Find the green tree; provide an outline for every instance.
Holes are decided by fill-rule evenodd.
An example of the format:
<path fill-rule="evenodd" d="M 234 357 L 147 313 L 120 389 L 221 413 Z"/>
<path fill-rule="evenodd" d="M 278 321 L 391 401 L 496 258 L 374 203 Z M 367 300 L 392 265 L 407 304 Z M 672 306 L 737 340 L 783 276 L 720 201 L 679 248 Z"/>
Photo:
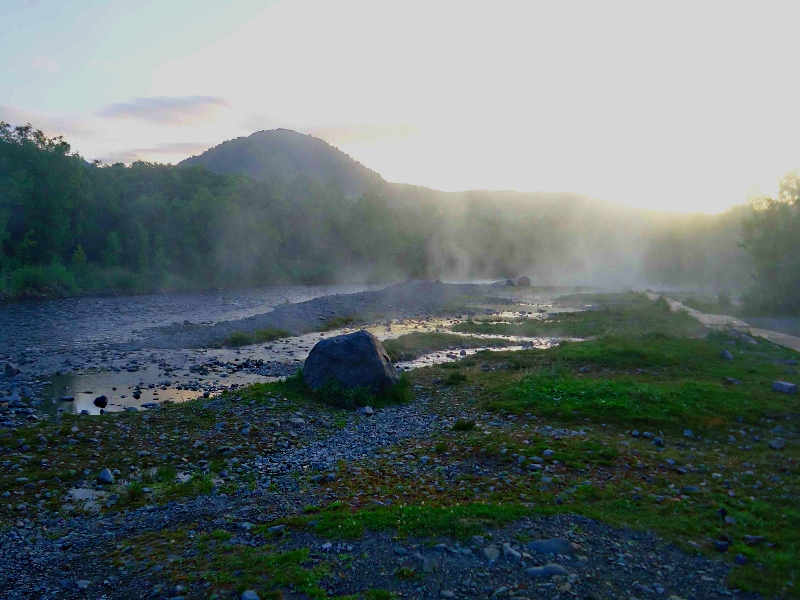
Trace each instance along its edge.
<path fill-rule="evenodd" d="M 780 191 L 777 199 L 761 198 L 753 202 L 751 216 L 745 221 L 743 246 L 750 255 L 754 266 L 754 282 L 746 298 L 751 305 L 765 310 L 800 314 L 800 176 L 793 170 L 780 181 Z"/>

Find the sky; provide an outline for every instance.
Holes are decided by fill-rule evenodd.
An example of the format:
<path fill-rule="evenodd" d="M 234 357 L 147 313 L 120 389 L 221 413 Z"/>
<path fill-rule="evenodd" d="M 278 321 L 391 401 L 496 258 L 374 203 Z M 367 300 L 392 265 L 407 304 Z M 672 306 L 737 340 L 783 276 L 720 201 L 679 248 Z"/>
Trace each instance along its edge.
<path fill-rule="evenodd" d="M 775 195 L 779 177 L 800 166 L 800 129 L 797 33 L 800 2 L 635 1 L 398 1 L 177 1 L 0 0 L 0 119 L 15 124 L 30 123 L 51 135 L 63 135 L 87 160 L 177 162 L 231 138 L 281 126 L 320 137 L 390 180 L 450 191 L 477 189 L 578 192 L 633 206 L 684 212 L 721 212 L 755 194 Z"/>

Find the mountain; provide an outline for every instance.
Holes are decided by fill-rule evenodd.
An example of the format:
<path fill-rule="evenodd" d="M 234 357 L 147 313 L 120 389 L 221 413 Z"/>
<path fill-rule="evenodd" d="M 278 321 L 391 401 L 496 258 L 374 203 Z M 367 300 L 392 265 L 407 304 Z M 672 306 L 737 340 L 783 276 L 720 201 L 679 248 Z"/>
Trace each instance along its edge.
<path fill-rule="evenodd" d="M 302 176 L 339 185 L 348 196 L 358 196 L 369 189 L 383 186 L 385 182 L 380 175 L 354 160 L 348 155 L 318 138 L 285 129 L 277 129 L 257 132 L 249 136 L 229 140 L 202 153 L 182 161 L 179 165 L 200 165 L 215 173 L 222 174 L 246 174 L 258 180 L 269 180 L 275 177 L 291 178 Z"/>

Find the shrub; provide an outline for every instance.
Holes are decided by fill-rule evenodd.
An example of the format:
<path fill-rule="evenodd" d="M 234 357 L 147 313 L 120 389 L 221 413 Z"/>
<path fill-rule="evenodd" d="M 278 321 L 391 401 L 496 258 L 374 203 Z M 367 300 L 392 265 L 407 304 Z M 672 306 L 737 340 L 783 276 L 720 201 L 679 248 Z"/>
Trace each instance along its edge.
<path fill-rule="evenodd" d="M 464 420 L 459 418 L 453 425 L 452 428 L 455 431 L 460 431 L 464 432 L 469 431 L 475 428 L 476 424 L 475 420 Z"/>
<path fill-rule="evenodd" d="M 364 406 L 383 406 L 406 402 L 411 399 L 411 384 L 407 377 L 401 375 L 400 379 L 396 384 L 377 394 L 373 394 L 368 388 L 360 388 L 348 389 L 335 382 L 330 382 L 318 390 L 312 390 L 305 384 L 301 368 L 295 375 L 286 379 L 285 385 L 292 390 L 300 393 L 314 400 L 330 406 L 352 410 Z"/>

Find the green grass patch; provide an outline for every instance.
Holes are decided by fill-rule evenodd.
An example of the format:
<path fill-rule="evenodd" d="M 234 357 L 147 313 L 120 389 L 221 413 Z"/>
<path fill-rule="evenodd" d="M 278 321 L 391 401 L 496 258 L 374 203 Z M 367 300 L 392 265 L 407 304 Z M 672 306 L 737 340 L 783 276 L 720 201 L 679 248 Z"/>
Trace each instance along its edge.
<path fill-rule="evenodd" d="M 362 536 L 366 530 L 375 531 L 391 529 L 400 537 L 417 536 L 441 536 L 465 539 L 472 535 L 482 533 L 488 528 L 498 527 L 512 522 L 530 513 L 530 509 L 516 504 L 485 504 L 484 503 L 454 506 L 399 506 L 366 508 L 356 511 L 342 507 L 328 507 L 314 517 L 313 531 L 320 535 L 333 538 L 357 538 Z M 308 522 L 308 517 L 297 517 L 289 521 L 295 525 L 301 525 Z"/>
<path fill-rule="evenodd" d="M 228 347 L 239 347 L 243 346 L 269 342 L 283 338 L 292 336 L 288 331 L 282 329 L 270 328 L 263 328 L 250 333 L 241 331 L 236 331 L 230 334 L 223 343 Z"/>
<path fill-rule="evenodd" d="M 599 306 L 593 305 L 588 309 L 576 312 L 555 313 L 545 320 L 535 319 L 505 323 L 491 323 L 476 321 L 469 321 L 455 325 L 452 330 L 467 333 L 535 337 L 539 336 L 584 338 L 607 335 L 628 336 L 640 336 L 650 334 L 659 334 L 675 336 L 696 336 L 704 334 L 706 330 L 697 320 L 684 313 L 671 313 L 665 300 L 650 301 L 645 294 L 620 294 L 624 299 L 617 301 L 609 301 L 610 295 L 598 296 L 580 296 L 586 299 L 585 304 L 591 304 L 590 300 L 605 299 L 607 303 Z"/>
<path fill-rule="evenodd" d="M 476 423 L 475 420 L 465 420 L 460 418 L 453 424 L 452 429 L 455 431 L 463 432 L 470 431 L 476 427 Z"/>
<path fill-rule="evenodd" d="M 338 316 L 330 319 L 318 327 L 316 331 L 327 331 L 346 328 L 349 327 L 354 327 L 363 323 L 363 320 L 354 316 Z"/>
<path fill-rule="evenodd" d="M 412 398 L 412 393 L 410 380 L 405 374 L 401 374 L 399 382 L 376 394 L 367 388 L 360 388 L 348 389 L 335 382 L 330 382 L 318 390 L 312 390 L 306 385 L 301 369 L 295 375 L 286 379 L 282 384 L 283 388 L 291 390 L 293 394 L 313 400 L 332 407 L 352 410 L 364 406 L 378 407 L 407 402 Z"/>

